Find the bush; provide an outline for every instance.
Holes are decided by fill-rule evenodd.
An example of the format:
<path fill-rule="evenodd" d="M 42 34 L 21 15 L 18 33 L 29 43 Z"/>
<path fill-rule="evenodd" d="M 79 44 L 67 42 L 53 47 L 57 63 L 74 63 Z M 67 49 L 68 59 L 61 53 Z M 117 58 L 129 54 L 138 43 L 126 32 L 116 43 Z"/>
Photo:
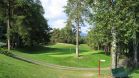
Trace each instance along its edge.
<path fill-rule="evenodd" d="M 0 49 L 0 54 L 2 54 L 12 57 L 15 55 L 13 54 L 12 53 L 5 50 L 1 48 Z"/>

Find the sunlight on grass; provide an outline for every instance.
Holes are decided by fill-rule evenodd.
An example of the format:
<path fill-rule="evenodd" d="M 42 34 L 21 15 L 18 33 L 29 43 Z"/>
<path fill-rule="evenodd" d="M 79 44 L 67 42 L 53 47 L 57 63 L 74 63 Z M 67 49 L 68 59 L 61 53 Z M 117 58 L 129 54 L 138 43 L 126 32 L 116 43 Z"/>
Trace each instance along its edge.
<path fill-rule="evenodd" d="M 61 70 L 54 67 L 52 68 L 45 66 L 46 67 L 42 66 L 41 66 L 29 63 L 15 59 L 12 58 L 7 56 L 3 55 L 0 54 L 0 78 L 97 78 L 98 73 L 95 69 L 95 71 L 92 70 L 88 71 L 82 70 L 78 71 L 77 69 L 77 71 L 67 70 Z M 109 72 L 107 71 L 102 71 L 102 74 L 105 74 L 106 78 L 107 78 L 107 75 L 109 75 Z"/>
<path fill-rule="evenodd" d="M 32 49 L 28 48 L 30 49 L 23 49 L 13 50 L 13 53 L 17 54 L 17 55 L 31 59 L 39 60 L 39 61 L 55 64 L 66 66 L 77 67 L 96 67 L 94 68 L 98 67 L 98 62 L 99 58 L 102 59 L 106 60 L 106 62 L 102 64 L 102 67 L 109 67 L 110 65 L 110 57 L 109 55 L 105 55 L 103 51 L 95 51 L 90 48 L 90 47 L 85 44 L 81 44 L 80 47 L 80 57 L 78 58 L 75 57 L 75 45 L 69 44 L 59 43 L 54 45 L 42 47 L 36 47 Z"/>

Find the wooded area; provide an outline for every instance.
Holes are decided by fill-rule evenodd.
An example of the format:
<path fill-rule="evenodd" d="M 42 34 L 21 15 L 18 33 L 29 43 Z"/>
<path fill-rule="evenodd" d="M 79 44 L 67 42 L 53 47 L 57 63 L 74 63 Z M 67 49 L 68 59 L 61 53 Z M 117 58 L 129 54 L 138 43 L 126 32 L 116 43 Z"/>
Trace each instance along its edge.
<path fill-rule="evenodd" d="M 1 39 L 2 41 L 7 42 L 8 48 L 8 52 L 11 48 L 26 46 L 31 46 L 39 44 L 43 44 L 48 43 L 49 39 L 49 32 L 50 28 L 48 27 L 47 20 L 43 17 L 44 12 L 43 8 L 39 0 L 6 0 L 1 0 L 0 3 L 0 19 L 1 33 L 2 34 Z M 7 41 L 6 40 L 7 38 Z"/>
<path fill-rule="evenodd" d="M 2 48 L 6 48 L 9 53 L 12 50 L 19 48 L 25 48 L 37 46 L 42 46 L 51 44 L 62 43 L 66 43 L 76 45 L 76 49 L 74 53 L 76 54 L 76 58 L 80 58 L 80 54 L 83 50 L 80 50 L 80 44 L 86 44 L 91 47 L 92 50 L 99 50 L 104 51 L 106 55 L 110 54 L 111 58 L 111 65 L 112 69 L 118 68 L 120 59 L 125 58 L 126 58 L 127 62 L 126 67 L 129 68 L 138 68 L 139 64 L 139 1 L 137 0 L 67 0 L 67 5 L 62 8 L 66 9 L 64 11 L 67 15 L 68 18 L 66 22 L 66 26 L 64 28 L 60 29 L 52 28 L 48 24 L 48 20 L 44 17 L 44 13 L 45 13 L 41 3 L 40 0 L 0 0 L 0 42 L 5 43 L 7 44 Z M 81 29 L 82 27 L 86 27 L 86 25 L 89 25 L 89 31 L 88 31 L 86 36 L 82 36 L 81 34 L 82 30 Z M 68 50 L 72 51 L 72 47 Z M 50 50 L 49 48 L 48 51 Z"/>

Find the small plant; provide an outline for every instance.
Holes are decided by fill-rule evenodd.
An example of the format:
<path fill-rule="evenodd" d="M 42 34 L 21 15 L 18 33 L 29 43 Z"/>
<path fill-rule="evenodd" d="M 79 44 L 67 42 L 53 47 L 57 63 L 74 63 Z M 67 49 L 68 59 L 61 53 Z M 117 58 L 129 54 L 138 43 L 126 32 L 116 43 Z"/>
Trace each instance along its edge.
<path fill-rule="evenodd" d="M 8 51 L 1 48 L 0 49 L 0 54 L 3 54 L 7 56 L 13 57 L 15 55 L 13 54 L 10 52 L 8 52 Z"/>

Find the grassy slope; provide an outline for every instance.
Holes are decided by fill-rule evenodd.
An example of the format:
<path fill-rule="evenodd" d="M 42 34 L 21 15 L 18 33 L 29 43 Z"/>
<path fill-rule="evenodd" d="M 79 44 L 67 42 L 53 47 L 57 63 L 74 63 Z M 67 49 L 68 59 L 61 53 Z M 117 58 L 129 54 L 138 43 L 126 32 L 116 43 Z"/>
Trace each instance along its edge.
<path fill-rule="evenodd" d="M 1 55 L 0 53 L 0 78 L 97 78 L 97 72 L 95 71 L 76 71 L 62 70 L 53 68 L 45 67 L 37 65 L 36 65 L 22 61 L 14 59 L 10 57 L 8 57 L 4 55 Z M 108 78 L 108 76 L 103 77 L 105 76 L 102 77 L 104 78 Z M 102 71 L 105 72 L 107 71 Z"/>
<path fill-rule="evenodd" d="M 15 59 L 2 55 L 0 55 L 0 60 L 1 58 L 0 63 L 0 78 L 45 78 L 45 76 L 48 77 L 44 74 L 51 72 L 52 71 L 47 72 L 49 71 L 46 71 L 50 69 L 47 69 L 47 70 L 43 68 L 39 66 L 31 64 L 21 61 Z"/>
<path fill-rule="evenodd" d="M 0 78 L 86 78 L 87 77 L 87 78 L 95 78 L 96 77 L 97 78 L 97 71 L 67 71 L 67 70 L 59 70 L 59 69 L 55 69 L 55 68 L 54 69 L 53 68 L 49 68 L 49 67 L 42 67 L 37 65 L 33 65 L 33 64 L 31 64 L 21 61 L 0 54 Z M 75 51 L 75 49 L 74 48 L 75 46 L 72 45 L 69 45 L 69 44 L 56 44 L 56 45 L 49 46 L 48 48 L 42 48 L 41 46 L 40 48 L 33 48 L 33 49 L 30 49 L 30 48 L 29 49 L 23 49 L 22 50 L 21 49 L 18 51 L 17 50 L 16 51 L 14 50 L 15 53 L 19 55 L 23 56 L 28 58 L 36 59 L 36 60 L 46 61 L 46 62 L 50 62 L 51 63 L 51 62 L 56 64 L 60 64 L 60 62 L 56 63 L 57 60 L 60 61 L 61 59 L 63 60 L 64 59 L 67 58 L 68 60 L 71 60 L 71 59 L 68 59 L 68 57 L 72 58 L 72 59 L 75 59 L 75 58 L 72 58 L 74 56 L 74 53 L 72 51 Z M 90 58 L 91 56 L 92 58 L 97 58 L 96 55 L 99 55 L 97 54 L 95 55 L 95 56 L 93 56 L 89 54 L 92 54 L 92 52 L 94 53 L 97 53 L 101 51 L 93 51 L 90 48 L 85 45 L 81 45 L 81 50 L 82 50 L 82 53 L 81 54 L 91 59 L 90 60 L 94 60 Z M 138 78 L 139 77 L 139 74 L 138 73 L 139 73 L 139 69 L 135 70 L 131 73 L 131 75 L 130 75 L 132 78 Z M 68 50 L 70 46 L 72 48 L 70 53 L 70 50 Z M 108 73 L 108 71 L 102 71 L 102 73 L 104 74 L 104 72 Z M 105 55 L 101 54 L 101 57 L 103 57 Z M 68 50 L 68 53 L 64 53 L 64 52 L 67 52 L 67 50 Z M 61 59 L 56 59 L 60 57 Z M 88 64 L 87 62 L 83 67 L 87 64 Z M 65 48 L 65 49 L 61 49 L 61 48 Z M 83 52 L 83 50 L 86 52 Z M 61 49 L 60 51 L 59 49 Z M 90 55 L 90 57 L 88 57 Z M 63 64 L 61 64 L 62 66 Z M 109 60 L 109 57 L 108 57 Z"/>
<path fill-rule="evenodd" d="M 132 77 L 130 78 L 139 78 L 139 68 L 137 69 L 132 71 L 130 76 Z"/>
<path fill-rule="evenodd" d="M 103 67 L 108 67 L 110 64 L 110 57 L 106 55 L 104 55 L 102 51 L 96 51 L 91 50 L 91 48 L 84 44 L 80 45 L 80 53 L 81 57 L 79 58 L 75 58 L 75 45 L 60 43 L 58 43 L 58 44 L 45 47 L 40 47 L 30 48 L 26 49 L 14 50 L 14 54 L 15 53 L 18 55 L 23 56 L 30 59 L 33 59 L 45 62 L 61 65 L 67 66 L 78 67 L 98 67 L 98 61 L 99 57 L 100 59 L 104 59 L 107 61 L 100 66 Z M 102 55 L 101 53 L 102 52 Z"/>

